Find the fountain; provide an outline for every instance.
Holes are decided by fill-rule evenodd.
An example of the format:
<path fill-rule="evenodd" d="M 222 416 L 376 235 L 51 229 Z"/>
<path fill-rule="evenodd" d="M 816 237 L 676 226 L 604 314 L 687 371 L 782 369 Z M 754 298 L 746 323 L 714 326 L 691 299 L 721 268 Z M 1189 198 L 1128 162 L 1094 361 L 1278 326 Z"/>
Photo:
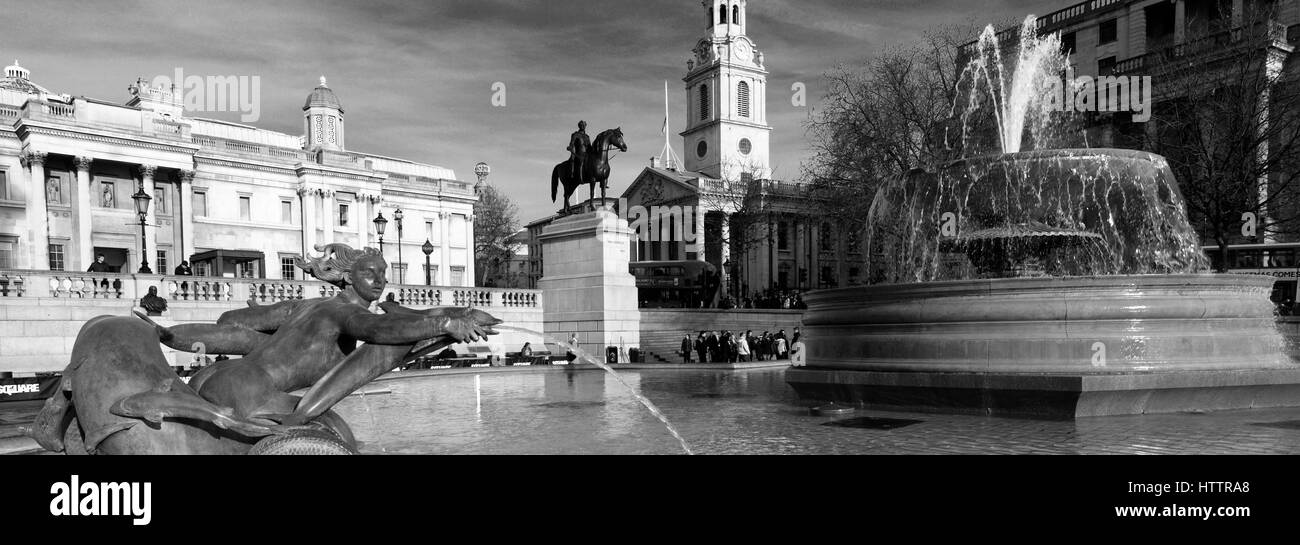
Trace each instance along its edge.
<path fill-rule="evenodd" d="M 968 156 L 928 171 L 916 170 L 881 187 L 869 210 L 867 239 L 873 285 L 813 292 L 807 296 L 808 365 L 787 371 L 787 381 L 803 396 L 889 409 L 953 411 L 1068 417 L 1300 405 L 1300 368 L 1284 355 L 1269 296 L 1273 281 L 1269 277 L 1210 274 L 1176 182 L 1164 157 L 1135 150 L 1048 148 L 1067 141 L 1070 122 L 1036 94 L 1064 65 L 1057 36 L 1036 37 L 1032 15 L 1023 27 L 1015 72 L 1007 75 L 992 26 L 981 36 L 975 57 L 962 73 L 960 100 L 953 113 L 962 120 L 961 147 Z M 986 154 L 989 142 L 997 142 L 1002 153 Z M 1022 152 L 1026 144 L 1044 148 Z"/>

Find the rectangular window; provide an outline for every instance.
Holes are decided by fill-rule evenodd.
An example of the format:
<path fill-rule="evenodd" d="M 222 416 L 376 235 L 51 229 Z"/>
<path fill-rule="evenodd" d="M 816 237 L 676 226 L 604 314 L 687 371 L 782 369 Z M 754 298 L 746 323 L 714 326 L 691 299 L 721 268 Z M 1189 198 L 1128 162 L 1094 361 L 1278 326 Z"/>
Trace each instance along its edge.
<path fill-rule="evenodd" d="M 292 200 L 282 199 L 281 204 L 281 213 L 282 223 L 287 224 L 292 224 Z"/>
<path fill-rule="evenodd" d="M 207 217 L 207 198 L 206 191 L 194 191 L 192 195 L 192 206 L 193 214 L 197 217 Z"/>
<path fill-rule="evenodd" d="M 157 269 L 158 274 L 167 274 L 168 269 L 167 250 L 157 250 Z"/>
<path fill-rule="evenodd" d="M 239 203 L 240 219 L 246 221 L 250 221 L 251 217 L 251 196 L 239 196 Z"/>
<path fill-rule="evenodd" d="M 430 265 L 426 267 L 422 264 L 421 267 L 426 269 L 426 273 L 430 280 L 430 284 L 438 283 L 439 279 L 438 273 L 439 269 L 439 265 Z"/>
<path fill-rule="evenodd" d="M 287 280 L 294 280 L 296 277 L 296 267 L 294 258 L 290 257 L 281 257 L 281 271 L 282 279 Z"/>
<path fill-rule="evenodd" d="M 195 276 L 206 277 L 210 276 L 211 272 L 211 262 L 207 261 L 197 262 L 193 264 L 193 269 Z"/>
<path fill-rule="evenodd" d="M 1117 41 L 1117 19 L 1110 19 L 1099 24 L 1099 45 L 1109 44 Z"/>
<path fill-rule="evenodd" d="M 430 241 L 434 241 L 434 223 L 431 221 L 426 221 L 425 224 L 426 236 L 426 240 Z"/>
<path fill-rule="evenodd" d="M 10 269 L 15 267 L 13 259 L 17 244 L 17 238 L 12 236 L 0 236 L 0 269 Z"/>
<path fill-rule="evenodd" d="M 464 266 L 452 266 L 450 272 L 450 279 L 449 283 L 453 286 L 461 286 L 464 284 L 465 268 Z"/>
<path fill-rule="evenodd" d="M 1062 54 L 1069 55 L 1076 53 L 1076 32 L 1063 33 L 1061 38 L 1062 48 Z"/>
<path fill-rule="evenodd" d="M 64 246 L 61 244 L 49 244 L 48 248 L 50 268 L 51 271 L 61 271 L 65 270 L 64 265 Z"/>
<path fill-rule="evenodd" d="M 165 187 L 155 187 L 153 196 L 154 198 L 152 205 L 155 210 L 155 214 L 167 214 L 169 210 Z"/>
<path fill-rule="evenodd" d="M 1113 74 L 1116 64 L 1116 57 L 1112 56 L 1098 59 L 1098 76 L 1108 76 Z"/>
<path fill-rule="evenodd" d="M 777 245 L 779 250 L 788 250 L 788 225 L 785 221 L 778 224 L 777 239 Z"/>
<path fill-rule="evenodd" d="M 349 204 L 345 203 L 338 203 L 338 225 L 341 227 L 346 227 L 349 223 Z"/>
<path fill-rule="evenodd" d="M 10 199 L 8 186 L 7 171 L 0 170 L 0 200 L 8 200 Z"/>

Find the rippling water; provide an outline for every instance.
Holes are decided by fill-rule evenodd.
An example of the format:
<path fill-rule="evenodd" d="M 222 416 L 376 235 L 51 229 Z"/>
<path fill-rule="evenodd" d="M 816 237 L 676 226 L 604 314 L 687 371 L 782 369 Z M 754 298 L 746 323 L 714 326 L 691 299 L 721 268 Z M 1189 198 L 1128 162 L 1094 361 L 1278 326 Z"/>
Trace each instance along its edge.
<path fill-rule="evenodd" d="M 1144 415 L 1060 421 L 866 411 L 840 416 L 814 417 L 784 381 L 784 370 L 719 371 L 644 370 L 619 372 L 622 378 L 652 400 L 674 423 L 696 453 L 707 454 L 1119 453 L 1300 453 L 1300 409 L 1241 411 L 1205 414 Z M 392 394 L 352 396 L 335 407 L 353 427 L 365 454 L 683 454 L 677 439 L 624 388 L 598 369 L 548 368 L 380 380 L 366 390 L 391 390 Z M 914 419 L 917 423 L 883 430 L 831 424 L 869 417 Z"/>

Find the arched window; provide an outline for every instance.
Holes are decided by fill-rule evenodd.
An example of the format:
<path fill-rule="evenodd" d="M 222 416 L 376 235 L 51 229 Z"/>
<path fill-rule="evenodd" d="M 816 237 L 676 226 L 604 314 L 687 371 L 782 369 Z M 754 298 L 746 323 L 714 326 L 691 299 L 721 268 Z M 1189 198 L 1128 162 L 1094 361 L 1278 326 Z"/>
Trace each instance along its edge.
<path fill-rule="evenodd" d="M 710 115 L 709 93 L 707 84 L 705 84 L 700 86 L 700 120 L 703 121 L 708 120 Z"/>
<path fill-rule="evenodd" d="M 727 13 L 727 7 L 724 5 L 720 5 L 719 8 L 720 17 L 719 24 L 724 24 L 722 25 L 728 24 Z"/>
<path fill-rule="evenodd" d="M 742 80 L 738 85 L 738 90 L 737 94 L 738 98 L 737 110 L 738 116 L 747 118 L 750 117 L 750 89 L 748 83 Z"/>
<path fill-rule="evenodd" d="M 741 23 L 740 18 L 740 14 L 739 5 L 733 6 L 732 19 L 732 23 L 738 25 Z"/>

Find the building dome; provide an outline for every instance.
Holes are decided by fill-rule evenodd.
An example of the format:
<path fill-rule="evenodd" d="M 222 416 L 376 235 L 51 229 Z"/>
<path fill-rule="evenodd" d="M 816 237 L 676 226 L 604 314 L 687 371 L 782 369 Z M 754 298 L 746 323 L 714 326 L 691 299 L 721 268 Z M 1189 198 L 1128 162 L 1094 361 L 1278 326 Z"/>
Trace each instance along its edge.
<path fill-rule="evenodd" d="M 323 75 L 320 79 L 320 85 L 316 87 L 308 97 L 302 110 L 306 111 L 314 107 L 323 107 L 337 109 L 341 114 L 343 111 L 340 101 L 332 90 L 327 87 L 325 78 Z"/>
<path fill-rule="evenodd" d="M 5 67 L 3 77 L 0 77 L 0 89 L 15 91 L 26 94 L 39 96 L 43 95 L 52 94 L 49 90 L 31 81 L 30 80 L 30 71 L 23 67 L 22 68 L 16 59 L 12 65 Z"/>

